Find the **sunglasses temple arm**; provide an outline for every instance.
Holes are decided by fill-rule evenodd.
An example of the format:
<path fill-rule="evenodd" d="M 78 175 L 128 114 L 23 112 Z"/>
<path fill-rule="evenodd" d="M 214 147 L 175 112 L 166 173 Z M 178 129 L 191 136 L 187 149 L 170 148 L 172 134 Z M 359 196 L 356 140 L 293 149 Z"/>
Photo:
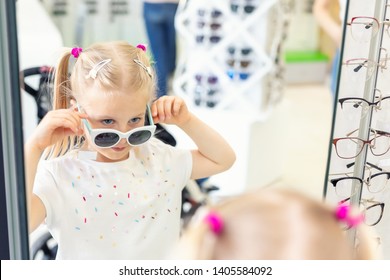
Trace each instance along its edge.
<path fill-rule="evenodd" d="M 154 125 L 153 118 L 151 112 L 151 110 L 149 104 L 147 104 L 147 112 L 149 120 L 150 125 Z"/>
<path fill-rule="evenodd" d="M 374 168 L 380 171 L 383 171 L 383 169 L 371 163 L 367 162 L 366 163 L 366 164 L 373 168 Z M 356 162 L 352 162 L 346 165 L 347 169 L 348 168 L 352 167 L 355 163 Z"/>
<path fill-rule="evenodd" d="M 82 119 L 83 124 L 84 123 L 88 130 L 90 132 L 92 129 L 89 124 L 87 120 L 86 119 Z M 79 112 L 83 112 L 82 111 L 80 107 L 79 104 L 77 104 L 77 108 Z"/>
<path fill-rule="evenodd" d="M 82 121 L 87 128 L 89 132 L 90 132 L 92 128 L 90 126 L 87 120 L 83 119 L 82 120 Z"/>

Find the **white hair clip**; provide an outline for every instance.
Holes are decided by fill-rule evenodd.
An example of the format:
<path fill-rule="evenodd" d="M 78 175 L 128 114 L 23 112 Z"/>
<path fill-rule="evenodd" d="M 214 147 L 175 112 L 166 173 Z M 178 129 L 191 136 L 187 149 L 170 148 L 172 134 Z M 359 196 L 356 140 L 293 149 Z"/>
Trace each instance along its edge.
<path fill-rule="evenodd" d="M 143 64 L 139 59 L 133 59 L 133 61 L 146 71 L 149 76 L 152 77 L 152 72 L 151 67 L 148 67 Z"/>
<path fill-rule="evenodd" d="M 99 71 L 107 64 L 112 60 L 110 59 L 106 59 L 99 62 L 90 70 L 88 74 L 85 78 L 87 79 L 89 78 L 96 79 L 98 71 Z"/>

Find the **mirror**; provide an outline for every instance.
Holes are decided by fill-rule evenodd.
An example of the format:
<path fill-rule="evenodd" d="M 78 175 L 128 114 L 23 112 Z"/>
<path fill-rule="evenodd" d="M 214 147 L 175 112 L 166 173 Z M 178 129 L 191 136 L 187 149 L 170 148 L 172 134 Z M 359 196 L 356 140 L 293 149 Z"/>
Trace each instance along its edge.
<path fill-rule="evenodd" d="M 287 41 L 283 42 L 283 48 L 291 51 L 284 78 L 289 80 L 279 85 L 280 97 L 274 97 L 272 106 L 262 105 L 260 114 L 251 114 L 241 108 L 228 111 L 236 105 L 233 101 L 216 114 L 207 108 L 200 108 L 193 99 L 188 101 L 192 109 L 225 136 L 236 151 L 237 161 L 231 170 L 210 178 L 211 185 L 221 188 L 210 194 L 211 199 L 218 199 L 258 187 L 277 187 L 289 185 L 321 200 L 328 152 L 329 138 L 331 126 L 333 100 L 328 86 L 325 82 L 327 75 L 327 62 L 316 56 L 309 58 L 299 57 L 300 53 L 305 51 L 302 46 L 310 48 L 318 44 L 319 32 L 311 11 L 312 1 L 281 1 L 285 10 L 281 11 L 260 3 L 265 1 L 254 1 L 260 6 L 253 8 L 253 13 L 260 12 L 284 13 L 288 19 L 281 28 L 286 31 Z M 88 46 L 91 42 L 124 39 L 133 44 L 148 42 L 142 16 L 142 1 L 115 1 L 17 0 L 18 34 L 21 70 L 37 67 L 55 65 L 58 53 L 62 46 Z M 182 91 L 191 87 L 191 82 L 181 82 L 190 73 L 195 74 L 196 70 L 188 69 L 186 57 L 191 50 L 188 44 L 194 37 L 188 38 L 188 32 L 181 30 L 178 34 L 178 56 L 176 72 L 171 84 L 172 90 Z M 29 137 L 37 124 L 38 118 L 37 103 L 26 91 L 21 91 L 25 140 Z M 282 53 L 272 54 L 266 52 L 276 48 L 264 47 L 264 49 L 255 49 L 253 59 L 261 57 L 261 61 L 252 61 L 259 66 L 252 71 L 254 78 L 261 69 L 271 69 L 276 59 L 283 60 Z M 214 55 L 210 67 L 217 72 L 225 83 L 220 86 L 225 87 L 231 84 L 229 73 L 224 72 L 227 68 L 225 58 L 221 56 L 208 45 L 203 51 L 209 55 Z M 195 22 L 189 11 L 198 12 L 200 7 L 190 8 L 196 2 L 200 5 L 203 1 L 181 1 L 180 15 L 191 15 L 176 23 L 179 29 L 190 26 Z M 250 12 L 243 10 L 237 16 L 232 0 L 228 4 L 215 1 L 214 8 L 222 7 L 225 16 L 232 15 L 231 19 L 236 22 L 246 18 L 250 20 Z M 42 256 L 43 252 L 38 252 L 42 242 L 48 241 L 45 229 L 39 230 L 31 234 L 31 241 L 39 245 L 34 246 L 32 256 L 38 258 L 53 256 Z M 174 127 L 167 126 L 167 130 L 175 137 L 179 146 L 191 145 L 183 135 Z M 43 76 L 41 72 L 24 80 L 35 89 L 39 88 L 39 79 Z M 221 50 L 228 55 L 231 41 L 213 38 L 207 40 L 217 40 Z M 269 100 L 252 100 L 250 96 L 243 106 L 253 103 L 268 104 Z M 248 26 L 245 43 L 252 43 L 250 36 L 254 31 L 253 26 Z M 47 243 L 49 250 L 54 252 L 56 244 Z M 241 53 L 233 59 L 238 60 L 246 54 Z M 246 95 L 245 81 L 240 84 Z M 310 67 L 314 60 L 316 72 Z M 228 27 L 221 35 L 228 34 Z M 300 31 L 303 27 L 308 29 L 304 32 Z M 196 82 L 191 74 L 192 84 Z M 306 75 L 296 75 L 303 71 Z M 312 72 L 321 73 L 318 77 Z M 247 81 L 253 81 L 250 76 Z"/>

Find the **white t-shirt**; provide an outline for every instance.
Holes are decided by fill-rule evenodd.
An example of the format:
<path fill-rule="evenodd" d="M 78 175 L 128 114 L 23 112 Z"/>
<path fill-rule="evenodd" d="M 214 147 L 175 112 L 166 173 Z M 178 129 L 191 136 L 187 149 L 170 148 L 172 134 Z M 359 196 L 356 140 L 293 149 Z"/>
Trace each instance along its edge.
<path fill-rule="evenodd" d="M 46 223 L 52 235 L 59 245 L 56 259 L 163 259 L 180 236 L 181 191 L 189 180 L 192 168 L 192 158 L 189 150 L 178 149 L 165 144 L 155 138 L 150 141 L 132 150 L 128 159 L 120 162 L 110 163 L 97 162 L 91 159 L 81 159 L 85 152 L 79 151 L 74 151 L 62 157 L 46 161 L 40 161 L 34 185 L 34 192 L 42 199 L 47 211 Z"/>

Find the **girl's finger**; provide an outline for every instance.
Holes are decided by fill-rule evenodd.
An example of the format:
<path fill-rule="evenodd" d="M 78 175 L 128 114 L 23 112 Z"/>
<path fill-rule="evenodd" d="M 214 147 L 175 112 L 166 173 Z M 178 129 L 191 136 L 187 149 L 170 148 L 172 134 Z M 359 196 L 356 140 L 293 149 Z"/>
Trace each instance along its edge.
<path fill-rule="evenodd" d="M 173 112 L 172 112 L 174 116 L 180 115 L 179 114 L 180 110 L 183 104 L 183 101 L 180 99 L 175 99 L 172 108 L 173 106 Z"/>
<path fill-rule="evenodd" d="M 174 99 L 175 98 L 166 98 L 164 104 L 164 111 L 165 117 L 166 119 L 170 119 L 172 116 L 172 107 Z"/>
<path fill-rule="evenodd" d="M 165 115 L 164 108 L 165 98 L 159 98 L 161 99 L 157 100 L 156 104 L 157 110 L 157 117 L 158 117 L 160 121 L 164 121 L 165 119 Z"/>

